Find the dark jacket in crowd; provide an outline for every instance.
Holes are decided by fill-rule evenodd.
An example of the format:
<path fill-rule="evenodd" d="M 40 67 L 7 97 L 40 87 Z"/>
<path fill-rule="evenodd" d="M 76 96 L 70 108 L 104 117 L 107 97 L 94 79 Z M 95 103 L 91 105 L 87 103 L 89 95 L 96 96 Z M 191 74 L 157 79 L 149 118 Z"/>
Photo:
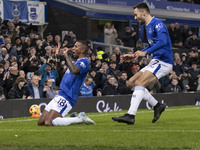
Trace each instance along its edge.
<path fill-rule="evenodd" d="M 25 91 L 24 87 L 21 89 L 19 89 L 18 84 L 14 84 L 14 85 L 10 90 L 8 94 L 8 98 L 11 99 L 21 99 L 23 96 Z"/>
<path fill-rule="evenodd" d="M 20 74 L 16 75 L 10 73 L 10 75 L 8 79 L 6 78 L 4 85 L 4 92 L 7 99 L 8 97 L 8 93 L 15 83 L 16 80 L 19 75 Z"/>
<path fill-rule="evenodd" d="M 181 91 L 181 87 L 179 85 L 173 86 L 175 85 L 170 84 L 167 89 L 166 92 L 175 93 L 180 93 Z"/>
<path fill-rule="evenodd" d="M 122 37 L 122 41 L 124 44 L 124 46 L 131 47 L 135 47 L 136 43 L 136 36 L 132 36 L 132 32 L 125 32 Z"/>
<path fill-rule="evenodd" d="M 199 40 L 197 39 L 193 40 L 192 36 L 188 38 L 185 43 L 185 47 L 190 49 L 194 47 L 196 47 L 197 50 L 199 45 Z"/>
<path fill-rule="evenodd" d="M 31 81 L 30 83 L 29 81 L 25 87 L 26 88 L 25 93 L 26 97 L 31 96 L 34 98 L 35 98 L 34 91 Z M 44 98 L 43 85 L 39 83 L 38 89 L 39 91 L 40 98 Z"/>
<path fill-rule="evenodd" d="M 128 79 L 132 77 L 133 75 L 132 71 L 131 70 L 133 66 L 133 63 L 131 62 L 124 62 L 119 65 L 119 70 L 122 71 L 126 71 L 128 76 Z"/>
<path fill-rule="evenodd" d="M 194 70 L 192 67 L 189 71 L 189 73 L 191 76 L 189 79 L 189 87 L 190 87 L 189 91 L 196 91 L 198 86 L 198 76 L 200 72 L 198 70 Z"/>
<path fill-rule="evenodd" d="M 121 79 L 118 80 L 118 81 L 120 89 L 121 89 L 120 92 L 120 94 L 129 94 L 133 93 L 130 88 L 129 89 L 126 85 L 126 81 Z"/>
<path fill-rule="evenodd" d="M 119 94 L 118 89 L 117 87 L 108 83 L 104 86 L 104 87 L 102 91 L 102 95 L 115 95 Z"/>

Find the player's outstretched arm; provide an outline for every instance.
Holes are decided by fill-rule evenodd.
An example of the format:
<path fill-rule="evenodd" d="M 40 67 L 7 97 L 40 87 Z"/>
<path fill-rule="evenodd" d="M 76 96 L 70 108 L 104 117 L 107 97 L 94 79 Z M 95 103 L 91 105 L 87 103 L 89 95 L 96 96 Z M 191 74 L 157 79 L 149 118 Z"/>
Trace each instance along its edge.
<path fill-rule="evenodd" d="M 67 66 L 72 73 L 72 74 L 76 74 L 80 73 L 80 68 L 72 63 L 72 61 L 68 54 L 68 50 L 70 50 L 68 48 L 64 48 L 64 55 L 66 59 L 67 65 Z"/>

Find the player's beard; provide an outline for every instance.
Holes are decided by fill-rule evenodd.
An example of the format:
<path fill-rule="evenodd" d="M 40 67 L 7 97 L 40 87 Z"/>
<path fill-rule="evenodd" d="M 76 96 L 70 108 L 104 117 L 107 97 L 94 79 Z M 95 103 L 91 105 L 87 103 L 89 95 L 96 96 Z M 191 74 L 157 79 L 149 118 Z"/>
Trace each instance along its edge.
<path fill-rule="evenodd" d="M 145 20 L 141 19 L 140 20 L 140 24 L 143 25 L 145 24 Z"/>

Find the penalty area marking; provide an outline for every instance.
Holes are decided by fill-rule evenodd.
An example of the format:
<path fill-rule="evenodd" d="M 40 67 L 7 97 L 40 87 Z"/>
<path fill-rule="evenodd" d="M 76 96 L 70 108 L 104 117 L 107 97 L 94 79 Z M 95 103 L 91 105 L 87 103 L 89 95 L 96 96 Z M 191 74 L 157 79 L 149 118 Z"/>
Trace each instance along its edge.
<path fill-rule="evenodd" d="M 0 124 L 3 123 L 19 122 L 23 122 L 30 121 L 38 120 L 40 118 L 31 118 L 33 119 L 28 119 L 22 120 L 24 119 L 14 120 L 10 120 L 8 121 L 4 119 L 1 121 L 0 120 Z M 174 109 L 170 109 L 168 108 L 164 111 L 174 111 L 181 110 L 179 111 L 184 110 L 189 110 L 200 109 L 200 107 L 195 107 L 193 108 L 186 108 Z M 100 113 L 93 115 L 89 115 L 93 117 L 98 116 L 106 116 L 111 114 L 105 114 Z M 149 110 L 145 111 L 139 111 L 136 113 L 145 113 L 154 112 L 152 110 Z M 121 113 L 120 112 L 120 111 L 115 112 L 117 113 L 112 113 L 112 115 L 123 114 Z"/>

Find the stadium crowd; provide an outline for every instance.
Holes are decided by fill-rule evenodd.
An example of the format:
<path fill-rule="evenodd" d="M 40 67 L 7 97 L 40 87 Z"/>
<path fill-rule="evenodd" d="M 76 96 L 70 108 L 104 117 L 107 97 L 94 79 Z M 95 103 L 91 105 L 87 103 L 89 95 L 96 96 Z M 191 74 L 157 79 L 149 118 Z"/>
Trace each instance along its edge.
<path fill-rule="evenodd" d="M 65 57 L 63 55 L 63 48 L 66 47 L 71 48 L 77 40 L 76 36 L 73 31 L 69 31 L 62 40 L 60 35 L 56 35 L 54 36 L 50 33 L 44 38 L 36 31 L 32 25 L 27 25 L 20 22 L 18 18 L 14 18 L 12 22 L 5 20 L 0 24 L 0 99 L 24 99 L 47 98 L 53 98 L 56 94 L 59 88 L 60 83 L 66 67 Z M 126 85 L 126 81 L 138 71 L 149 63 L 152 57 L 150 56 L 144 57 L 136 61 L 132 60 L 124 61 L 119 57 L 123 54 L 119 47 L 115 47 L 112 54 L 105 53 L 105 48 L 99 46 L 89 50 L 88 57 L 91 63 L 91 70 L 82 87 L 80 96 L 99 96 L 106 95 L 131 94 L 132 92 Z M 189 49 L 187 53 L 175 53 L 173 71 L 168 75 L 162 78 L 157 83 L 147 86 L 151 93 L 159 93 L 170 92 L 174 93 L 183 92 L 193 92 L 200 91 L 200 74 L 199 70 L 200 60 L 200 42 L 196 33 L 192 32 L 187 24 L 182 27 L 177 23 L 172 23 L 169 27 L 169 32 L 173 46 L 181 49 L 185 48 Z M 142 41 L 136 40 L 136 31 L 132 28 L 125 27 L 125 32 L 121 38 L 114 35 L 110 41 L 116 41 L 117 44 L 134 47 L 136 49 L 143 49 Z M 55 50 L 59 42 L 62 46 L 59 51 L 59 56 L 55 56 Z M 117 35 L 117 32 L 114 28 L 114 26 L 110 26 L 107 30 L 107 34 L 111 30 L 115 30 L 115 34 Z M 133 53 L 133 50 L 127 50 L 126 53 Z M 73 59 L 73 53 L 71 52 L 71 58 Z"/>

